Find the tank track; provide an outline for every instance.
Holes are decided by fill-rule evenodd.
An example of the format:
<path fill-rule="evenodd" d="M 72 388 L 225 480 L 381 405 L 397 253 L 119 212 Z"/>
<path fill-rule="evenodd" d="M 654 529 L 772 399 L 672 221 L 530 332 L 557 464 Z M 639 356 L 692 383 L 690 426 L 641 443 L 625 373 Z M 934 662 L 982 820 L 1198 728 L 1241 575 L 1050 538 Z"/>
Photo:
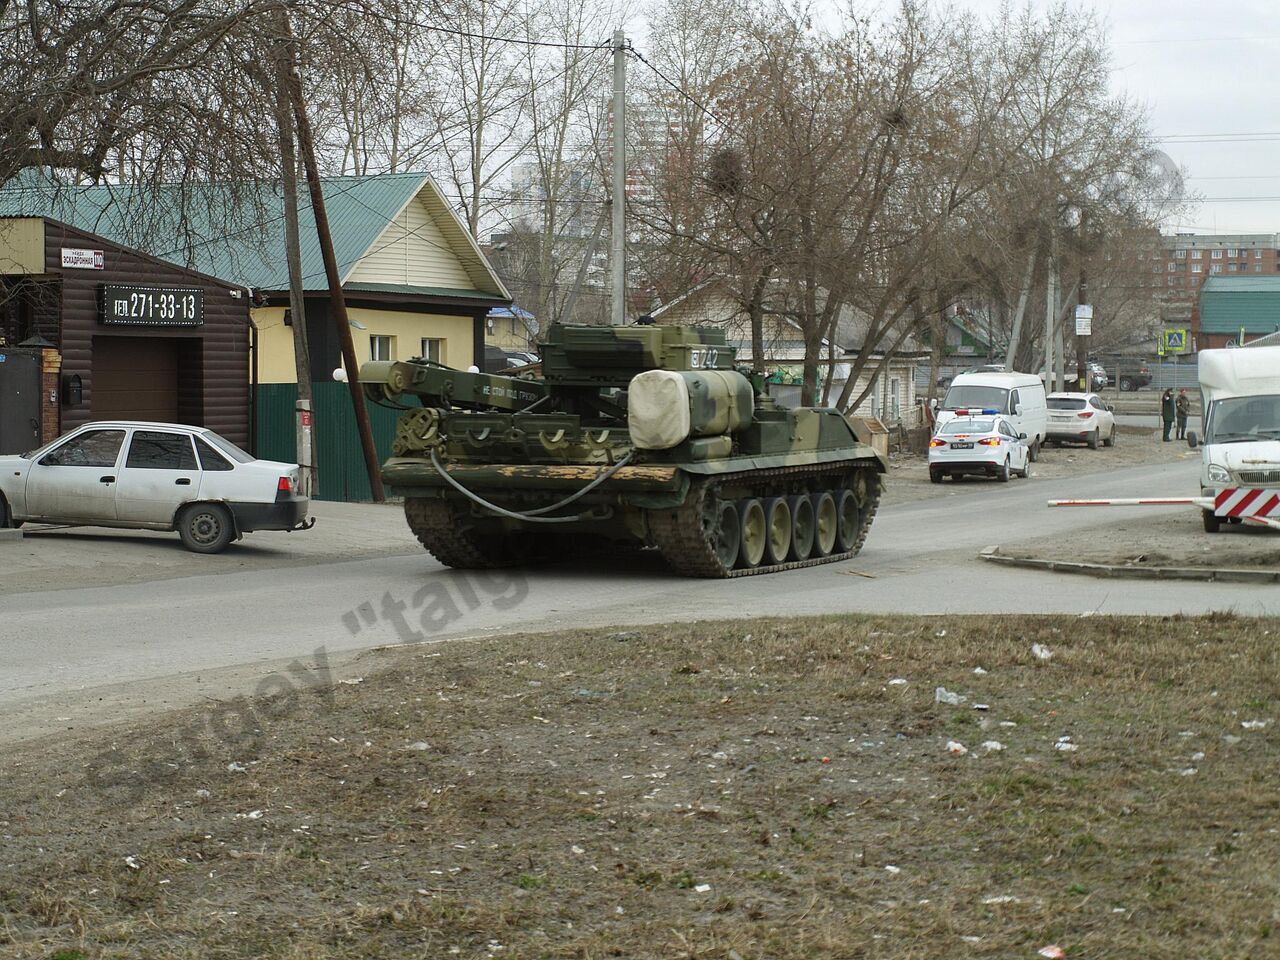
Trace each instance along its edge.
<path fill-rule="evenodd" d="M 415 497 L 406 497 L 404 505 L 406 520 L 411 530 L 425 549 L 446 566 L 462 569 L 486 569 L 507 567 L 523 563 L 527 558 L 521 553 L 512 549 L 505 539 L 490 538 L 483 547 L 470 534 L 470 527 L 446 500 Z"/>
<path fill-rule="evenodd" d="M 785 479 L 830 475 L 833 480 L 850 472 L 847 464 L 836 468 L 807 466 L 789 467 L 718 476 L 694 485 L 682 506 L 672 510 L 652 510 L 647 513 L 649 533 L 664 559 L 674 572 L 683 576 L 706 578 L 726 578 L 758 575 L 847 560 L 859 554 L 877 511 L 881 493 L 879 475 L 870 467 L 854 467 L 853 471 L 861 472 L 869 477 L 869 502 L 863 511 L 857 536 L 852 549 L 815 558 L 747 568 L 726 569 L 717 558 L 703 523 L 703 512 L 708 498 L 726 481 Z"/>

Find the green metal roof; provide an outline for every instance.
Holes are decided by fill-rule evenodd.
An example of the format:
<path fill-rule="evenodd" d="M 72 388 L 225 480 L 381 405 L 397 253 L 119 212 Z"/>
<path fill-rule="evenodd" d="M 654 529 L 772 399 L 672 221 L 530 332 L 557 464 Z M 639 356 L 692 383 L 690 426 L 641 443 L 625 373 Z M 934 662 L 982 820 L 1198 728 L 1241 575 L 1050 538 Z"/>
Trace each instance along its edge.
<path fill-rule="evenodd" d="M 1266 276 L 1233 276 L 1213 275 L 1206 279 L 1200 294 L 1200 331 L 1210 333 L 1237 333 L 1243 328 L 1247 333 L 1268 334 L 1280 329 L 1280 275 Z"/>
<path fill-rule="evenodd" d="M 67 186 L 30 172 L 0 187 L 0 216 L 42 216 L 61 221 L 114 242 L 222 279 L 261 290 L 282 291 L 289 287 L 284 248 L 283 192 L 279 184 L 176 185 L 143 195 L 136 186 Z M 439 195 L 429 176 L 420 172 L 356 177 L 328 177 L 321 182 L 340 275 L 345 277 L 360 258 L 369 252 L 386 227 L 418 193 L 428 186 Z M 300 243 L 305 290 L 328 289 L 308 191 L 299 184 Z M 480 269 L 471 270 L 478 288 L 440 295 L 507 299 L 497 278 L 481 259 Z M 408 287 L 394 287 L 394 292 L 426 292 Z M 470 248 L 471 242 L 458 237 L 455 241 Z"/>

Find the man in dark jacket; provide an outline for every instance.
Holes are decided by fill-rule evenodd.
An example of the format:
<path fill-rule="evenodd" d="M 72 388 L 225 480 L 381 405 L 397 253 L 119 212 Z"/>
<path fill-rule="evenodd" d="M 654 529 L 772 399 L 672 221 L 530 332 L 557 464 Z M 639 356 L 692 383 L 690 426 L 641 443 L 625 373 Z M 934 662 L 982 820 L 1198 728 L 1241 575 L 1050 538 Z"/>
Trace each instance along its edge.
<path fill-rule="evenodd" d="M 1175 402 L 1171 388 L 1165 390 L 1161 398 L 1161 414 L 1163 425 L 1162 441 L 1170 442 L 1170 432 L 1173 426 L 1175 418 Z"/>
<path fill-rule="evenodd" d="M 1181 440 L 1186 439 L 1187 422 L 1191 404 L 1185 388 L 1181 388 L 1175 401 L 1176 423 L 1176 439 Z"/>

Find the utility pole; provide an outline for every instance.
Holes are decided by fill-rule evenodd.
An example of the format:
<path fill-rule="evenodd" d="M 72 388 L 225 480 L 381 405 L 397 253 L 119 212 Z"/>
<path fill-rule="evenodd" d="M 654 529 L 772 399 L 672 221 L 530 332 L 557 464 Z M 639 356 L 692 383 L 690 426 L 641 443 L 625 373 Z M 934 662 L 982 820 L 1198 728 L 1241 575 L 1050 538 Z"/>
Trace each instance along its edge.
<path fill-rule="evenodd" d="M 1046 295 L 1044 341 L 1044 365 L 1046 390 L 1050 392 L 1054 391 L 1054 341 L 1057 297 L 1056 288 L 1056 240 L 1051 234 L 1048 258 L 1046 262 Z"/>
<path fill-rule="evenodd" d="M 611 199 L 612 225 L 610 258 L 611 278 L 611 301 L 610 324 L 616 326 L 624 325 L 626 321 L 625 220 L 625 193 L 627 169 L 625 151 L 626 126 L 625 122 L 626 52 L 627 47 L 624 32 L 616 30 L 613 39 L 612 171 Z"/>
<path fill-rule="evenodd" d="M 378 460 L 367 409 L 359 381 L 359 363 L 356 357 L 347 311 L 339 274 L 316 161 L 312 131 L 303 97 L 300 77 L 291 70 L 290 90 L 300 149 L 308 183 L 318 240 L 324 263 L 330 295 L 330 303 L 341 349 L 372 496 L 376 502 L 383 502 L 385 498 Z"/>
<path fill-rule="evenodd" d="M 286 252 L 289 280 L 289 310 L 291 315 L 296 377 L 295 419 L 297 460 L 301 468 L 302 495 L 315 499 L 319 491 L 315 454 L 312 377 L 308 345 L 298 220 L 297 167 L 294 126 L 290 93 L 293 83 L 295 55 L 286 6 L 282 3 L 278 9 L 280 28 L 276 78 L 276 117 L 280 135 Z"/>
<path fill-rule="evenodd" d="M 1081 258 L 1076 314 L 1076 332 L 1077 378 L 1078 390 L 1089 392 L 1091 385 L 1087 369 L 1088 337 L 1091 333 L 1092 317 L 1092 309 L 1088 297 L 1086 268 L 1083 254 L 1086 223 L 1085 215 L 1082 210 L 1080 224 L 1082 253 Z"/>

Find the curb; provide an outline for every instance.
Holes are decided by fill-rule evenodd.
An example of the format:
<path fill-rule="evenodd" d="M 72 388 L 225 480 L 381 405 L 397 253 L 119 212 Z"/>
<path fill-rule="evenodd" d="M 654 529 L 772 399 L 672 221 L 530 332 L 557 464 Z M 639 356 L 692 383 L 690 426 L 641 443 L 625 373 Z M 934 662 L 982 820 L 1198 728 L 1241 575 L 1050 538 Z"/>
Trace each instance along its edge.
<path fill-rule="evenodd" d="M 991 562 L 1005 565 L 1106 578 L 1124 579 L 1189 580 L 1212 582 L 1255 583 L 1280 583 L 1280 570 L 1257 570 L 1201 567 L 1155 567 L 1123 566 L 1097 563 L 1014 557 L 1000 553 L 998 547 L 988 547 L 980 553 L 979 558 Z"/>
<path fill-rule="evenodd" d="M 0 543 L 21 541 L 24 535 L 22 529 L 0 528 Z"/>

